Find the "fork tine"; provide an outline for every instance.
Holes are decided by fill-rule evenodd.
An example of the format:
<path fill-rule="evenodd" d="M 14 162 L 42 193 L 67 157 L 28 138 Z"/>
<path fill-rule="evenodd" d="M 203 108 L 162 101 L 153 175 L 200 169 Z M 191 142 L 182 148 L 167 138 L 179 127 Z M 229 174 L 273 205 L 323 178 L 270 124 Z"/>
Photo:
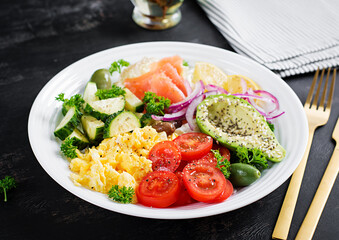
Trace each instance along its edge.
<path fill-rule="evenodd" d="M 318 108 L 317 107 L 318 101 L 321 88 L 322 82 L 324 77 L 325 69 L 323 69 L 321 73 L 320 81 L 319 81 L 316 94 L 311 106 L 312 107 Z"/>
<path fill-rule="evenodd" d="M 330 110 L 331 108 L 332 101 L 334 92 L 336 77 L 336 69 L 334 69 L 331 85 L 331 88 L 329 94 L 328 100 L 326 106 L 326 110 Z"/>
<path fill-rule="evenodd" d="M 314 76 L 313 81 L 310 88 L 306 101 L 304 105 L 306 108 L 306 105 L 309 109 L 311 101 L 313 95 L 314 87 L 315 89 L 315 84 L 316 84 L 320 69 L 319 71 L 319 68 L 318 68 Z"/>
<path fill-rule="evenodd" d="M 329 68 L 327 74 L 324 87 L 323 92 L 321 98 L 320 104 L 319 106 L 319 110 L 321 107 L 321 110 L 324 110 L 325 109 L 324 104 L 327 90 L 328 82 L 331 70 L 331 68 Z"/>

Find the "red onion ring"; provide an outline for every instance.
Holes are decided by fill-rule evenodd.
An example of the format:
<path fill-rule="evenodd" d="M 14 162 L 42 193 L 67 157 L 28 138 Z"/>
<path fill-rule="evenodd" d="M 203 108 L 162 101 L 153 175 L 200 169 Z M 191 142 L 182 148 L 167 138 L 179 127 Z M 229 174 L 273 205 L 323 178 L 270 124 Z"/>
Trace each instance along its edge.
<path fill-rule="evenodd" d="M 196 110 L 198 105 L 205 99 L 205 94 L 203 94 L 193 100 L 190 104 L 187 109 L 186 114 L 185 116 L 191 130 L 193 130 L 197 127 L 196 122 L 194 118 L 194 114 Z"/>
<path fill-rule="evenodd" d="M 164 116 L 151 115 L 152 119 L 162 121 L 171 121 L 181 119 L 185 116 L 187 109 L 188 108 L 185 108 L 180 111 L 173 113 L 169 114 L 165 114 Z"/>
<path fill-rule="evenodd" d="M 205 94 L 205 98 L 209 97 L 207 96 L 216 95 L 220 93 L 216 90 L 212 91 L 210 91 L 203 94 L 204 96 Z"/>
<path fill-rule="evenodd" d="M 214 91 L 216 90 L 221 93 L 226 94 L 230 94 L 223 88 L 215 85 L 209 84 L 205 86 L 205 89 L 208 91 Z"/>
<path fill-rule="evenodd" d="M 187 96 L 188 96 L 192 93 L 192 89 L 188 80 L 185 79 L 184 82 L 185 87 L 187 92 Z"/>
<path fill-rule="evenodd" d="M 240 81 L 242 89 L 242 93 L 245 93 L 247 89 L 247 85 L 246 81 L 242 78 L 241 77 Z"/>
<path fill-rule="evenodd" d="M 279 117 L 285 113 L 284 111 L 280 113 L 279 114 L 272 117 L 266 117 L 267 120 L 271 120 L 276 118 Z"/>
<path fill-rule="evenodd" d="M 275 108 L 268 113 L 269 114 L 273 113 L 275 111 L 280 109 L 280 107 L 278 99 L 272 94 L 267 91 L 263 90 L 254 90 L 253 92 L 257 94 L 262 94 L 267 96 L 268 97 L 272 99 L 272 100 L 275 104 Z"/>
<path fill-rule="evenodd" d="M 255 90 L 249 89 L 248 92 L 241 94 L 234 94 L 234 96 L 237 96 L 242 98 L 249 102 L 257 111 L 267 119 L 272 119 L 280 116 L 284 113 L 281 113 L 275 116 L 271 115 L 278 110 L 280 108 L 278 99 L 272 94 L 266 91 L 262 90 Z M 266 110 L 255 103 L 255 99 L 263 101 L 267 103 L 271 106 L 274 106 L 270 108 L 272 110 Z"/>
<path fill-rule="evenodd" d="M 168 109 L 168 113 L 169 111 L 171 113 L 180 111 L 189 105 L 194 99 L 202 94 L 205 88 L 205 87 L 202 81 L 200 80 L 196 86 L 194 90 L 189 97 L 188 97 L 182 101 L 171 105 Z"/>

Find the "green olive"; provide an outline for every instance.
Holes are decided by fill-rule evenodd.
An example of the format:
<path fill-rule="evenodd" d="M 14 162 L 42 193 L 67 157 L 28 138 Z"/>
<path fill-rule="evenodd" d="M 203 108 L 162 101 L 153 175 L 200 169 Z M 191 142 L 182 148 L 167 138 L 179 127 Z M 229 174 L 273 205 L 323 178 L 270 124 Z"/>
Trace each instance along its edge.
<path fill-rule="evenodd" d="M 91 82 L 95 82 L 97 84 L 97 88 L 100 89 L 110 89 L 112 86 L 112 82 L 111 75 L 108 69 L 97 69 L 92 75 L 90 80 Z"/>
<path fill-rule="evenodd" d="M 229 180 L 230 180 L 234 187 L 242 187 L 247 186 L 251 184 L 257 180 L 261 175 L 260 171 L 256 168 L 251 165 L 242 163 L 233 163 L 235 164 L 231 164 L 231 175 Z"/>

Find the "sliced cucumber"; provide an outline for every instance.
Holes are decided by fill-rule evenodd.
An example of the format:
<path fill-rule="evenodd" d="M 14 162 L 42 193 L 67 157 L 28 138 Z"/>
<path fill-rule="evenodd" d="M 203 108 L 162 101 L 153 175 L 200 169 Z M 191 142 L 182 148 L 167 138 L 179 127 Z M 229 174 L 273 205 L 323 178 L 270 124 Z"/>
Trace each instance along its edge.
<path fill-rule="evenodd" d="M 143 113 L 135 112 L 134 114 L 140 119 L 144 114 Z"/>
<path fill-rule="evenodd" d="M 60 123 L 56 128 L 54 132 L 54 135 L 60 139 L 63 140 L 69 136 L 73 131 L 80 121 L 79 118 L 79 114 L 75 107 L 71 107 L 73 108 L 70 108 Z"/>
<path fill-rule="evenodd" d="M 76 128 L 75 128 L 73 132 L 67 137 L 70 138 L 74 138 L 74 145 L 78 147 L 79 150 L 83 149 L 89 145 L 89 141 L 86 137 L 81 131 Z"/>
<path fill-rule="evenodd" d="M 142 115 L 140 119 L 140 120 L 142 127 L 148 126 L 153 124 L 154 122 L 154 120 L 152 118 L 152 114 L 150 113 L 146 113 Z"/>
<path fill-rule="evenodd" d="M 62 107 L 62 114 L 65 116 L 70 108 L 72 108 L 70 106 L 63 104 Z"/>
<path fill-rule="evenodd" d="M 94 101 L 86 104 L 85 108 L 85 112 L 96 118 L 101 120 L 104 121 L 111 115 L 120 111 L 124 109 L 125 104 L 125 100 L 124 96 L 119 96 L 119 97 L 102 100 Z"/>
<path fill-rule="evenodd" d="M 103 136 L 104 127 L 105 123 L 100 120 L 96 119 L 96 118 L 89 115 L 83 115 L 81 118 L 81 120 L 82 126 L 90 141 L 92 142 L 96 142 L 101 140 Z"/>
<path fill-rule="evenodd" d="M 108 138 L 113 136 L 119 134 L 132 131 L 136 128 L 140 128 L 141 126 L 139 119 L 137 118 L 135 114 L 129 111 L 122 111 L 120 112 L 115 114 L 108 118 L 105 124 L 104 134 L 104 138 Z"/>
<path fill-rule="evenodd" d="M 125 97 L 126 101 L 125 108 L 127 110 L 129 110 L 133 112 L 142 112 L 144 109 L 144 103 L 129 90 L 130 89 L 124 88 L 125 92 L 126 92 Z"/>
<path fill-rule="evenodd" d="M 88 82 L 85 89 L 83 98 L 86 103 L 91 103 L 91 102 L 99 100 L 99 99 L 95 94 L 97 91 L 97 86 L 95 82 Z"/>

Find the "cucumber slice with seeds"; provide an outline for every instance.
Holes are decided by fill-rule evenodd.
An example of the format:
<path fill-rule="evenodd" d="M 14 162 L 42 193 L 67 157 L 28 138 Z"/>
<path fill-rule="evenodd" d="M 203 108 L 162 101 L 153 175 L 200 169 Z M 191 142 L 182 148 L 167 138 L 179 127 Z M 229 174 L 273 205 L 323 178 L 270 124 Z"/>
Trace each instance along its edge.
<path fill-rule="evenodd" d="M 83 98 L 86 103 L 91 103 L 91 102 L 99 100 L 99 99 L 95 94 L 97 91 L 97 86 L 95 82 L 88 82 L 85 89 Z"/>
<path fill-rule="evenodd" d="M 56 128 L 54 132 L 54 135 L 60 139 L 63 140 L 67 138 L 73 131 L 79 123 L 80 122 L 79 118 L 79 114 L 75 107 L 73 107 L 69 109 L 67 113 L 64 117 L 60 123 Z"/>
<path fill-rule="evenodd" d="M 103 136 L 104 127 L 105 123 L 100 120 L 96 119 L 96 118 L 89 115 L 83 115 L 81 118 L 81 122 L 84 130 L 88 137 L 91 142 L 96 142 L 101 140 Z"/>
<path fill-rule="evenodd" d="M 136 115 L 129 111 L 122 111 L 120 112 L 115 114 L 108 118 L 105 124 L 104 134 L 104 138 L 107 138 L 112 137 L 115 135 L 132 131 L 136 128 L 140 128 L 141 126 L 140 122 Z"/>
<path fill-rule="evenodd" d="M 134 114 L 140 119 L 144 114 L 143 113 L 135 112 Z"/>
<path fill-rule="evenodd" d="M 78 149 L 82 150 L 83 149 L 89 145 L 89 141 L 86 137 L 79 129 L 75 128 L 73 132 L 67 137 L 70 138 L 74 138 L 74 140 L 73 144 L 78 147 Z"/>
<path fill-rule="evenodd" d="M 125 92 L 125 98 L 126 100 L 125 109 L 134 112 L 142 112 L 144 109 L 144 103 L 129 90 L 130 89 L 124 88 Z"/>
<path fill-rule="evenodd" d="M 101 120 L 104 121 L 111 115 L 124 109 L 125 104 L 125 100 L 124 96 L 119 96 L 119 97 L 102 100 L 94 101 L 86 104 L 85 108 L 85 112 L 96 118 Z"/>

